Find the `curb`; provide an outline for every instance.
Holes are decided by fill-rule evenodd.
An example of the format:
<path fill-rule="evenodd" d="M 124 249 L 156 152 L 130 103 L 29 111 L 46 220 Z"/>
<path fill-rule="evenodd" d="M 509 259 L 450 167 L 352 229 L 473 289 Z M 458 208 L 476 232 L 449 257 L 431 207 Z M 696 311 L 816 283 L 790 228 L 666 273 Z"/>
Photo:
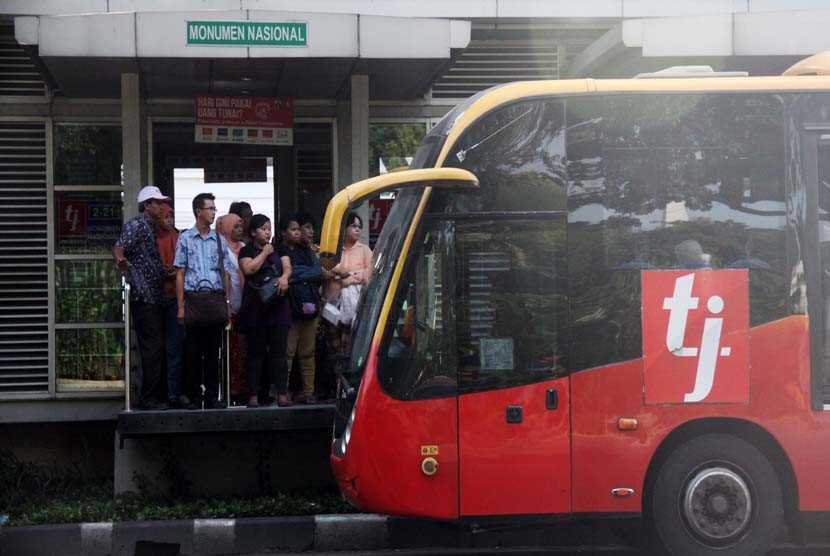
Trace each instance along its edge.
<path fill-rule="evenodd" d="M 324 516 L 160 521 L 48 525 L 0 528 L 0 554 L 20 556 L 173 556 L 197 555 L 202 556 L 216 556 L 245 553 L 275 553 L 289 551 L 307 551 L 326 546 L 326 550 L 339 548 L 382 548 L 388 546 L 387 516 L 359 515 L 351 516 Z"/>
<path fill-rule="evenodd" d="M 68 524 L 0 528 L 0 554 L 7 556 L 219 556 L 235 554 L 317 551 L 399 549 L 418 549 L 430 547 L 454 548 L 540 546 L 576 546 L 595 545 L 605 535 L 592 524 L 539 524 L 535 527 L 482 529 L 458 523 L 370 514 L 347 514 L 298 517 L 265 517 L 255 518 Z"/>

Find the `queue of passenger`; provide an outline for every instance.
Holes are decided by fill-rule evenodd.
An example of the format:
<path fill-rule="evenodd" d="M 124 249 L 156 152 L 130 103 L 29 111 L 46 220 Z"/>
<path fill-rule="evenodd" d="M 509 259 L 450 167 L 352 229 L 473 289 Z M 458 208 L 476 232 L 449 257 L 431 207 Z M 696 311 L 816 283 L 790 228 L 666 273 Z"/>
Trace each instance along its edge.
<path fill-rule="evenodd" d="M 126 223 L 113 250 L 114 261 L 130 285 L 131 316 L 140 354 L 140 391 L 136 408 L 145 410 L 184 409 L 222 409 L 230 403 L 249 407 L 278 406 L 331 401 L 335 388 L 333 366 L 347 356 L 349 332 L 360 288 L 369 280 L 371 251 L 358 240 L 363 222 L 355 215 L 348 215 L 342 261 L 330 272 L 322 268 L 314 241 L 314 220 L 306 213 L 282 218 L 277 236 L 272 239 L 273 224 L 267 216 L 255 213 L 246 201 L 233 202 L 229 214 L 216 218 L 215 196 L 204 192 L 193 198 L 194 227 L 180 232 L 176 230 L 170 199 L 155 186 L 146 186 L 138 194 L 139 214 Z M 220 351 L 225 326 L 230 326 L 230 399 L 219 399 Z M 326 303 L 335 316 L 329 322 L 321 318 L 322 308 Z M 290 374 L 294 362 L 299 371 L 296 379 Z"/>

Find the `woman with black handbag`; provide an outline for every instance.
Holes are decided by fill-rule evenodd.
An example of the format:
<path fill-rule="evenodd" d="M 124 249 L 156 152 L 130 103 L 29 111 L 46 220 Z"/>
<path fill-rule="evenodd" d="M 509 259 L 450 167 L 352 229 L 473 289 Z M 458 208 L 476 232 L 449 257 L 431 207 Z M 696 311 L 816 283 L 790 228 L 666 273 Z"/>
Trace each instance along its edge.
<path fill-rule="evenodd" d="M 249 394 L 248 407 L 257 407 L 267 399 L 269 382 L 276 389 L 277 403 L 280 407 L 292 405 L 286 394 L 287 378 L 286 353 L 288 331 L 291 325 L 291 315 L 287 295 L 292 266 L 288 257 L 278 255 L 270 243 L 272 229 L 270 219 L 261 213 L 251 217 L 249 234 L 251 241 L 239 252 L 239 265 L 246 278 L 241 305 L 237 321 L 240 331 L 248 336 L 248 350 L 247 361 Z M 262 376 L 263 364 L 266 360 L 269 376 Z"/>

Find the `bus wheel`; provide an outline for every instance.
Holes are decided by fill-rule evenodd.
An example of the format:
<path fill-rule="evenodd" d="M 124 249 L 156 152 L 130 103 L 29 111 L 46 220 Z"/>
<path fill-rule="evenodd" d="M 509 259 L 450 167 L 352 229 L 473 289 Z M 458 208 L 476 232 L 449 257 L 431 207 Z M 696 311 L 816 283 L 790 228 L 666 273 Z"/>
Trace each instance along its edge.
<path fill-rule="evenodd" d="M 767 551 L 781 529 L 783 522 L 783 506 L 781 490 L 776 474 L 764 455 L 753 445 L 739 438 L 722 434 L 707 434 L 693 439 L 679 446 L 668 458 L 659 471 L 652 489 L 652 522 L 660 541 L 670 554 L 677 556 L 759 556 Z"/>

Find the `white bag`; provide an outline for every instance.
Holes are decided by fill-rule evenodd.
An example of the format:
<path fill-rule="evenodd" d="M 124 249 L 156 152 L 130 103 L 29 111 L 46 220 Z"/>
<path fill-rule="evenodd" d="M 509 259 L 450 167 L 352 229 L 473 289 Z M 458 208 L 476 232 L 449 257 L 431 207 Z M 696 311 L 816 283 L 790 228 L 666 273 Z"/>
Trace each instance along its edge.
<path fill-rule="evenodd" d="M 361 288 L 361 284 L 354 284 L 343 287 L 340 293 L 339 300 L 339 313 L 338 322 L 350 327 L 355 317 L 357 304 L 360 296 Z"/>
<path fill-rule="evenodd" d="M 334 304 L 328 301 L 323 308 L 322 313 L 322 317 L 327 321 L 333 324 L 338 324 L 340 316 L 340 311 L 338 307 Z"/>

